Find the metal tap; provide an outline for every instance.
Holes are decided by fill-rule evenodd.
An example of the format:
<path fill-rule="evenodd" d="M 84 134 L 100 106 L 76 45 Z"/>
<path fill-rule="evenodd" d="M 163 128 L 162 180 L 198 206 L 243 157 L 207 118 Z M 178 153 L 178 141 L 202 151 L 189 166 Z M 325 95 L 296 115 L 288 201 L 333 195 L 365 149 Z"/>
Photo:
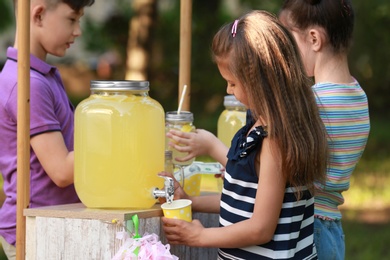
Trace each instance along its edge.
<path fill-rule="evenodd" d="M 167 202 L 170 203 L 173 201 L 174 195 L 174 181 L 172 178 L 164 176 L 159 176 L 165 179 L 164 184 L 164 188 L 161 190 L 157 188 L 153 191 L 153 194 L 156 200 L 159 197 L 165 197 Z"/>

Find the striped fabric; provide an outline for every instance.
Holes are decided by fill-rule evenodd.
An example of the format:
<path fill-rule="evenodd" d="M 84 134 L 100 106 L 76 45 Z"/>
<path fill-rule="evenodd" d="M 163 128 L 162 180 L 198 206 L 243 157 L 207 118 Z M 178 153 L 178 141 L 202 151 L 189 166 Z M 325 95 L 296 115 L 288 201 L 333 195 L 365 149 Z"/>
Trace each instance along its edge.
<path fill-rule="evenodd" d="M 291 187 L 286 187 L 283 204 L 278 223 L 273 239 L 268 243 L 261 245 L 256 245 L 244 248 L 238 248 L 230 249 L 220 248 L 218 252 L 218 259 L 317 259 L 317 256 L 313 240 L 314 210 L 314 198 L 306 188 L 300 187 L 304 194 L 298 202 L 294 194 L 295 189 Z M 242 152 L 243 147 L 242 143 L 251 124 L 250 123 L 240 129 L 234 138 L 228 154 L 228 162 L 226 168 L 227 172 L 224 178 L 224 187 L 222 192 L 220 212 L 220 226 L 227 226 L 251 218 L 253 213 L 256 194 L 258 186 L 258 179 L 254 164 L 257 152 L 261 147 L 263 135 L 260 135 L 257 141 L 257 149 L 247 149 L 248 153 L 243 157 Z"/>
<path fill-rule="evenodd" d="M 316 185 L 318 189 L 315 195 L 315 215 L 319 217 L 323 217 L 336 220 L 341 219 L 341 213 L 337 207 L 345 202 L 341 192 L 348 190 L 350 185 L 350 177 L 358 162 L 363 152 L 366 145 L 370 129 L 369 114 L 367 96 L 356 80 L 354 84 L 344 85 L 329 83 L 321 83 L 315 84 L 312 88 L 315 94 L 321 117 L 327 130 L 330 153 L 330 160 L 327 172 L 327 180 L 325 186 L 318 184 Z"/>

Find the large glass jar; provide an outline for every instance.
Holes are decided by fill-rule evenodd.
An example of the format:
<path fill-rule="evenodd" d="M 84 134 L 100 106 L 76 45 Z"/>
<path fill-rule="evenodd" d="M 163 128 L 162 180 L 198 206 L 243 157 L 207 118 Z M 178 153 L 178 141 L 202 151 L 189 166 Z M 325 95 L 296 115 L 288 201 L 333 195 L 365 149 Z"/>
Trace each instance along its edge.
<path fill-rule="evenodd" d="M 75 113 L 75 188 L 80 199 L 87 207 L 96 208 L 149 208 L 155 204 L 156 200 L 153 195 L 153 189 L 163 187 L 163 179 L 157 176 L 157 173 L 164 170 L 165 135 L 164 124 L 164 111 L 161 105 L 148 95 L 149 87 L 149 81 L 91 81 L 91 95 L 77 106 Z"/>
<path fill-rule="evenodd" d="M 217 135 L 220 140 L 228 147 L 230 147 L 232 139 L 238 130 L 243 127 L 246 123 L 246 107 L 240 102 L 236 99 L 234 95 L 228 95 L 224 97 L 224 102 L 225 110 L 221 114 L 218 120 L 217 131 Z"/>

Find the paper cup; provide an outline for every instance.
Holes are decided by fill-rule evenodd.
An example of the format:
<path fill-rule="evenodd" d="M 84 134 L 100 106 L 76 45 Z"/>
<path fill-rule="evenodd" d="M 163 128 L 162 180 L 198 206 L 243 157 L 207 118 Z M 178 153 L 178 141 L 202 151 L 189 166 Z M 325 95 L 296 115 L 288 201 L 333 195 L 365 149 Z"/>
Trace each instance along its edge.
<path fill-rule="evenodd" d="M 191 200 L 183 199 L 178 199 L 180 200 L 175 200 L 171 203 L 167 203 L 167 202 L 161 205 L 162 210 L 165 217 L 169 218 L 185 220 L 185 221 L 190 222 L 192 221 L 192 211 L 191 206 L 192 202 Z"/>
<path fill-rule="evenodd" d="M 192 177 L 185 178 L 184 183 L 184 191 L 190 196 L 198 196 L 200 195 L 201 177 L 202 177 L 201 174 L 198 174 L 194 175 L 190 176 Z"/>
<path fill-rule="evenodd" d="M 186 167 L 185 166 L 184 173 L 184 183 L 183 183 L 181 174 L 179 170 L 177 170 L 174 174 L 175 179 L 179 182 L 181 186 L 184 186 L 184 192 L 190 196 L 200 196 L 201 178 L 202 176 L 198 170 L 200 168 L 196 168 L 191 165 L 192 166 Z"/>

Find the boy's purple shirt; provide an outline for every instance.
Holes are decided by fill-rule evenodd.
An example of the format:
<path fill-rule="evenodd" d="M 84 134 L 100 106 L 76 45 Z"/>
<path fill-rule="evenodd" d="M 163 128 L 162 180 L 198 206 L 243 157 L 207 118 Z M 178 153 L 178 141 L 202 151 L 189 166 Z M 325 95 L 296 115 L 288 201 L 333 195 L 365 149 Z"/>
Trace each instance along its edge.
<path fill-rule="evenodd" d="M 3 176 L 6 199 L 0 210 L 0 233 L 9 243 L 14 245 L 16 240 L 16 192 L 17 142 L 16 138 L 17 124 L 17 49 L 10 47 L 7 51 L 7 60 L 0 75 L 0 170 Z M 66 145 L 69 151 L 73 151 L 74 135 L 74 108 L 69 100 L 57 69 L 34 56 L 30 54 L 30 136 L 52 131 L 61 131 Z M 30 185 L 30 208 L 53 205 L 75 203 L 80 202 L 73 185 L 63 188 L 56 186 L 46 173 L 37 158 L 33 150 L 31 148 L 30 163 L 31 180 Z"/>

